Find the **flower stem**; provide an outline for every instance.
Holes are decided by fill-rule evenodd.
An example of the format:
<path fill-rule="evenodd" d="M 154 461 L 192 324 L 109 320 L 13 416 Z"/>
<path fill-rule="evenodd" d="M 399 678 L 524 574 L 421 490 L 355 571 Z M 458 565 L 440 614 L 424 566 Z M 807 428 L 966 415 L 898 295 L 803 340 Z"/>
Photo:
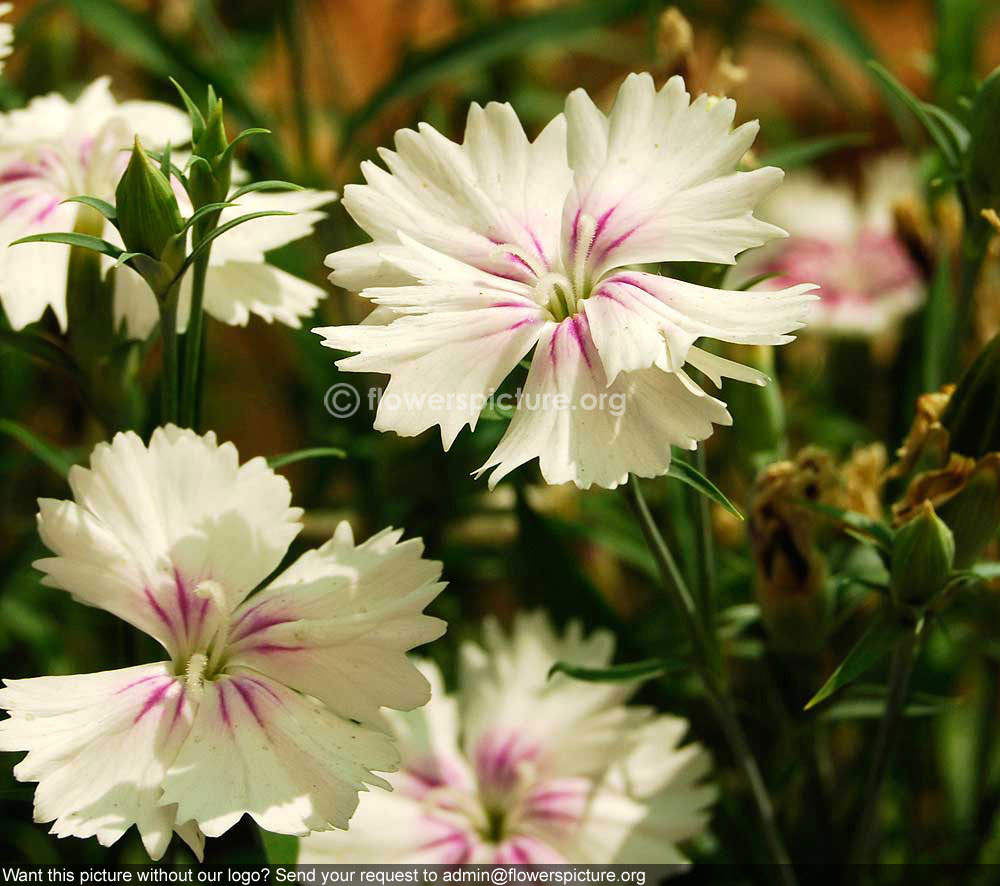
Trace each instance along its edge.
<path fill-rule="evenodd" d="M 709 498 L 699 494 L 697 498 L 701 548 L 701 590 L 699 606 L 705 624 L 711 627 L 715 622 L 715 562 L 714 539 Z M 703 476 L 707 476 L 707 460 L 704 446 L 699 446 L 696 455 L 696 467 Z"/>
<path fill-rule="evenodd" d="M 197 423 L 197 417 L 202 368 L 201 362 L 204 319 L 204 296 L 211 249 L 211 244 L 197 256 L 192 269 L 192 291 L 189 317 L 185 336 L 183 381 L 180 420 L 183 426 L 194 428 Z M 218 213 L 211 213 L 206 220 L 206 224 L 195 224 L 196 243 L 203 239 L 217 225 Z"/>
<path fill-rule="evenodd" d="M 664 588 L 676 603 L 692 642 L 694 653 L 693 665 L 702 683 L 711 708 L 724 734 L 734 757 L 749 785 L 763 834 L 773 861 L 777 864 L 780 881 L 787 886 L 794 886 L 796 880 L 791 861 L 775 820 L 774 808 L 760 770 L 721 677 L 717 658 L 690 590 L 687 586 L 672 554 L 658 529 L 646 503 L 637 478 L 630 476 L 626 489 L 630 504 L 640 525 L 646 543 L 657 562 Z"/>
<path fill-rule="evenodd" d="M 881 794 L 881 789 L 903 717 L 904 707 L 915 662 L 922 631 L 919 625 L 912 630 L 906 631 L 894 649 L 890 669 L 886 709 L 881 720 L 864 793 L 864 803 L 850 857 L 851 864 L 867 864 L 876 844 L 879 805 Z"/>
<path fill-rule="evenodd" d="M 167 292 L 160 305 L 160 323 L 163 346 L 161 390 L 161 424 L 177 422 L 179 418 L 179 406 L 178 395 L 179 369 L 177 323 L 177 314 L 180 286 L 178 281 Z"/>

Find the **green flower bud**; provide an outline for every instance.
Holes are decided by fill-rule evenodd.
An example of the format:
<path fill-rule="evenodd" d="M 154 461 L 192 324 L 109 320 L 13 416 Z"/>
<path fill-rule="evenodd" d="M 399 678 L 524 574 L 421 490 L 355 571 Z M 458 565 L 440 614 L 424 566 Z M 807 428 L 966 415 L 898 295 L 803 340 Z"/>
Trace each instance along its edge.
<path fill-rule="evenodd" d="M 1000 334 L 989 342 L 963 376 L 951 398 L 940 420 L 950 433 L 950 450 L 965 456 L 978 459 L 988 453 L 1000 451 Z"/>
<path fill-rule="evenodd" d="M 211 203 L 224 202 L 229 193 L 231 182 L 232 154 L 228 152 L 229 142 L 225 131 L 222 100 L 214 102 L 202 133 L 194 145 L 194 155 L 189 175 L 192 197 L 196 208 Z"/>
<path fill-rule="evenodd" d="M 116 208 L 119 230 L 127 250 L 159 258 L 171 240 L 181 230 L 183 223 L 175 196 L 169 181 L 150 159 L 136 138 L 129 164 L 116 189 Z"/>
<path fill-rule="evenodd" d="M 952 573 L 955 556 L 955 541 L 951 529 L 939 518 L 930 502 L 925 501 L 916 516 L 897 530 L 893 540 L 890 576 L 890 588 L 896 599 L 904 603 L 919 604 L 928 602 L 945 587 Z"/>

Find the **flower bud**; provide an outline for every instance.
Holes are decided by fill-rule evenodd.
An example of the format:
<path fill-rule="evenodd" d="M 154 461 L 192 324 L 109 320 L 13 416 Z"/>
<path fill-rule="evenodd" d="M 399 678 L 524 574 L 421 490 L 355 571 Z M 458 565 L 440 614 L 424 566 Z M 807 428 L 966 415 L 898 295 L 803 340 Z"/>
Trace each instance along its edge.
<path fill-rule="evenodd" d="M 946 586 L 953 570 L 955 555 L 955 541 L 951 529 L 938 517 L 932 504 L 925 500 L 916 515 L 894 533 L 890 575 L 890 588 L 895 598 L 901 602 L 911 604 L 922 604 L 928 602 Z"/>
<path fill-rule="evenodd" d="M 116 189 L 116 209 L 119 229 L 127 251 L 141 253 L 158 259 L 172 239 L 181 231 L 183 224 L 178 205 L 169 180 L 152 162 L 141 146 L 137 136 L 129 163 Z"/>
<path fill-rule="evenodd" d="M 231 179 L 232 155 L 227 150 L 229 144 L 224 127 L 223 106 L 221 99 L 212 104 L 204 129 L 194 144 L 194 155 L 189 177 L 192 197 L 196 208 L 211 203 L 224 202 L 229 194 Z"/>

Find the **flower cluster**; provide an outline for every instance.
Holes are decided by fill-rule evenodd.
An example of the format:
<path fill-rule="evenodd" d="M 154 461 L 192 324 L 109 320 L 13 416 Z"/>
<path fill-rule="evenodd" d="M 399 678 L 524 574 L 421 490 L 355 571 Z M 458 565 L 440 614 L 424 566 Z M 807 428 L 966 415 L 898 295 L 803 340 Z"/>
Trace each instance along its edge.
<path fill-rule="evenodd" d="M 618 863 L 677 864 L 685 861 L 676 846 L 703 831 L 716 790 L 703 782 L 712 765 L 700 745 L 682 745 L 687 722 L 626 703 L 636 683 L 588 684 L 557 674 L 547 679 L 550 669 L 560 659 L 592 667 L 606 666 L 612 658 L 613 638 L 604 631 L 585 637 L 578 624 L 557 635 L 543 614 L 518 616 L 509 635 L 490 619 L 484 625 L 484 647 L 469 643 L 464 647 L 457 693 L 447 695 L 438 669 L 428 662 L 420 667 L 433 686 L 431 702 L 419 711 L 389 717 L 402 757 L 401 771 L 388 777 L 394 792 L 372 792 L 363 798 L 348 833 L 312 835 L 301 843 L 300 863 L 492 863 L 503 864 Z"/>

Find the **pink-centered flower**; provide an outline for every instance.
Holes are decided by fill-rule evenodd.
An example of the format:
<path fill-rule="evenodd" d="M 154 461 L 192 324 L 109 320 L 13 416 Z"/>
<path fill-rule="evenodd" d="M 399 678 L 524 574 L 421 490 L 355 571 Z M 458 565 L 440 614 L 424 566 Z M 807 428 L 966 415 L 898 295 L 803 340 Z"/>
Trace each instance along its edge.
<path fill-rule="evenodd" d="M 63 203 L 69 198 L 88 194 L 113 203 L 115 187 L 126 166 L 135 136 L 149 149 L 159 149 L 169 142 L 174 148 L 188 143 L 191 133 L 188 116 L 170 105 L 148 101 L 115 101 L 106 77 L 89 85 L 73 103 L 55 93 L 33 99 L 25 108 L 0 115 L 0 301 L 14 330 L 40 319 L 50 306 L 61 328 L 66 329 L 69 247 L 48 242 L 8 247 L 11 241 L 31 234 L 75 230 L 82 224 L 90 232 L 120 245 L 118 232 L 92 210 L 77 203 Z M 267 253 L 310 234 L 324 214 L 317 209 L 337 198 L 334 192 L 307 190 L 292 192 L 258 192 L 245 195 L 223 212 L 222 222 L 250 212 L 265 210 L 291 211 L 296 215 L 257 219 L 213 242 L 203 307 L 208 314 L 230 325 L 245 325 L 251 315 L 297 327 L 325 294 L 323 289 L 267 263 Z M 159 318 L 154 294 L 138 274 L 125 266 L 114 271 L 114 321 L 128 335 L 139 339 L 149 334 Z M 185 329 L 190 302 L 191 274 L 182 283 L 179 307 L 179 329 Z M 179 183 L 175 184 L 183 211 L 190 215 L 190 202 Z"/>
<path fill-rule="evenodd" d="M 433 685 L 431 702 L 418 712 L 389 715 L 402 755 L 401 771 L 389 776 L 393 792 L 371 791 L 362 798 L 349 832 L 312 835 L 301 842 L 299 863 L 484 863 L 517 864 L 578 863 L 682 863 L 686 860 L 676 846 L 704 830 L 716 790 L 703 782 L 711 763 L 703 747 L 681 743 L 688 726 L 684 720 L 625 703 L 635 684 L 578 682 L 560 674 L 547 678 L 557 659 L 599 668 L 611 662 L 614 639 L 604 631 L 585 637 L 577 624 L 559 636 L 542 614 L 519 616 L 508 636 L 492 620 L 485 623 L 485 647 L 469 644 L 463 650 L 457 693 L 448 696 L 436 667 L 426 662 L 420 666 Z"/>
<path fill-rule="evenodd" d="M 0 703 L 11 715 L 0 724 L 0 750 L 29 752 L 13 771 L 20 781 L 37 781 L 34 816 L 59 836 L 95 837 L 108 846 L 135 824 L 152 859 L 161 857 L 175 831 L 201 856 L 205 836 L 220 836 L 247 813 L 264 829 L 289 834 L 346 827 L 365 785 L 387 786 L 373 771 L 395 770 L 399 755 L 382 722 L 380 708 L 412 709 L 428 701 L 429 684 L 406 658 L 406 650 L 440 636 L 445 624 L 421 612 L 440 591 L 440 564 L 423 559 L 420 539 L 400 542 L 400 531 L 385 530 L 357 546 L 345 522 L 323 547 L 306 552 L 256 593 L 250 594 L 276 569 L 300 528 L 301 509 L 291 507 L 289 484 L 257 457 L 241 465 L 234 446 L 170 426 L 154 431 L 148 447 L 132 432 L 94 449 L 90 468 L 74 467 L 69 477 L 75 501 L 40 500 L 39 532 L 55 556 L 37 562 L 47 584 L 67 590 L 80 602 L 106 609 L 160 642 L 169 659 L 116 671 L 4 681 Z"/>
<path fill-rule="evenodd" d="M 754 217 L 753 207 L 782 180 L 778 168 L 735 171 L 759 128 L 756 121 L 732 128 L 736 103 L 703 95 L 692 103 L 679 76 L 657 91 L 650 75 L 629 75 L 607 116 L 580 89 L 572 93 L 561 113 L 530 143 L 510 105 L 472 106 L 463 144 L 452 142 L 427 125 L 396 133 L 396 151 L 381 151 L 388 172 L 371 163 L 362 165 L 367 184 L 346 188 L 344 206 L 374 241 L 328 256 L 332 282 L 360 293 L 379 307 L 368 324 L 317 329 L 327 347 L 358 353 L 337 363 L 344 370 L 390 374 L 374 426 L 410 437 L 438 424 L 447 449 L 466 424 L 474 430 L 483 401 L 533 349 L 524 395 L 501 442 L 481 471 L 493 469 L 489 484 L 536 457 L 546 481 L 615 487 L 629 475 L 660 476 L 669 466 L 672 444 L 690 449 L 731 418 L 723 402 L 707 394 L 687 370 L 693 368 L 720 386 L 724 377 L 764 384 L 762 374 L 695 345 L 702 337 L 747 344 L 782 344 L 804 320 L 809 284 L 769 293 L 725 291 L 687 283 L 642 268 L 663 261 L 733 262 L 737 254 L 784 233 Z"/>
<path fill-rule="evenodd" d="M 789 239 L 746 254 L 736 268 L 742 279 L 763 272 L 777 275 L 759 285 L 763 289 L 781 289 L 807 280 L 820 284 L 820 300 L 810 308 L 809 330 L 829 335 L 874 336 L 891 330 L 904 317 L 921 307 L 925 299 L 925 282 L 895 230 L 893 207 L 901 201 L 918 199 L 918 179 L 911 162 L 889 154 L 866 168 L 860 194 L 845 182 L 826 180 L 806 170 L 790 174 L 784 186 L 761 207 L 761 215 L 789 230 Z"/>

